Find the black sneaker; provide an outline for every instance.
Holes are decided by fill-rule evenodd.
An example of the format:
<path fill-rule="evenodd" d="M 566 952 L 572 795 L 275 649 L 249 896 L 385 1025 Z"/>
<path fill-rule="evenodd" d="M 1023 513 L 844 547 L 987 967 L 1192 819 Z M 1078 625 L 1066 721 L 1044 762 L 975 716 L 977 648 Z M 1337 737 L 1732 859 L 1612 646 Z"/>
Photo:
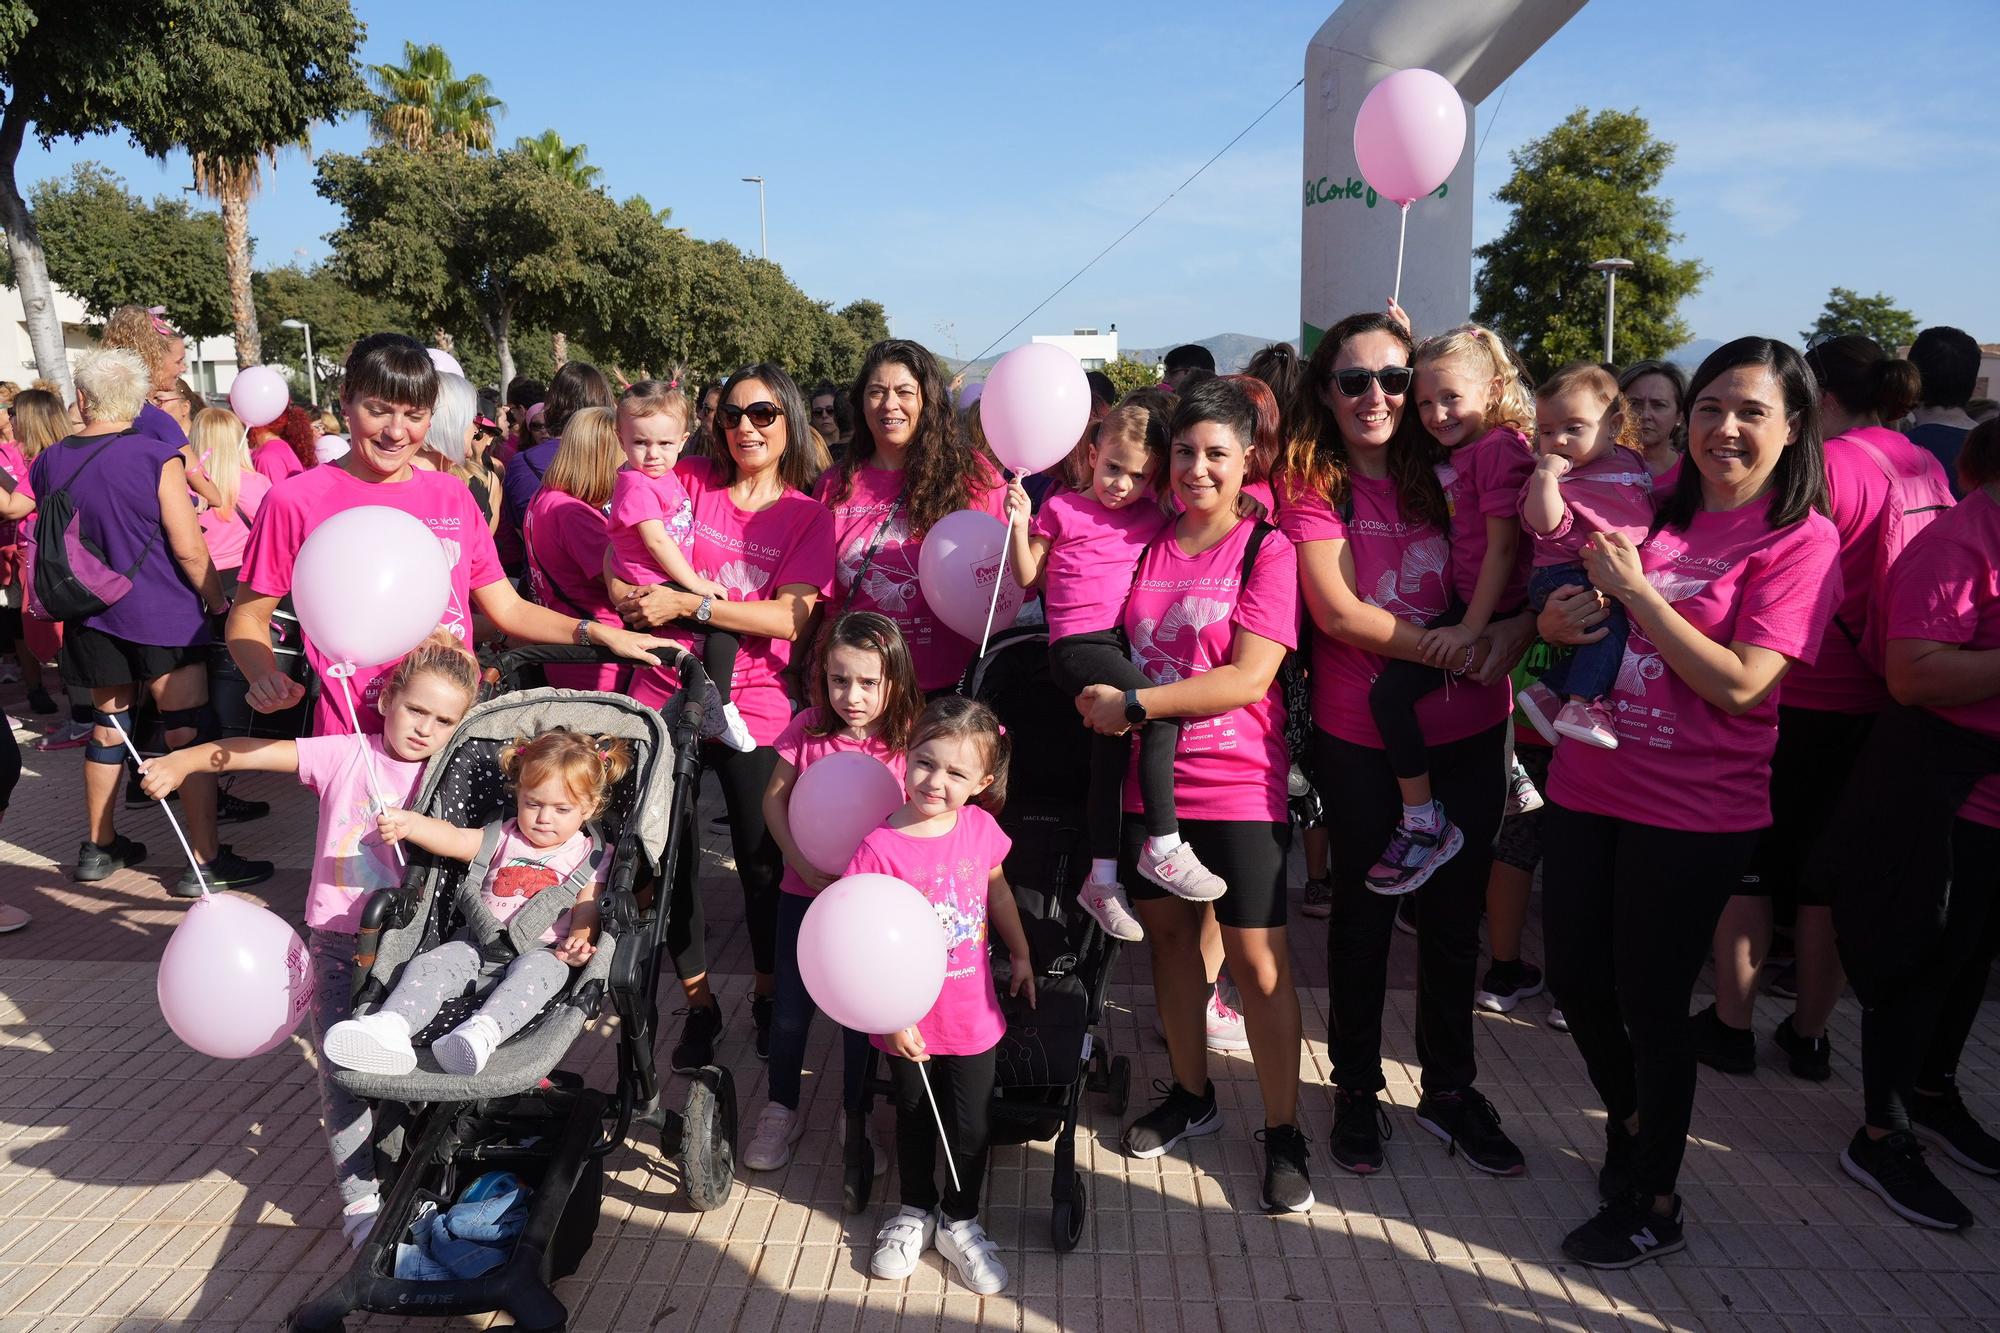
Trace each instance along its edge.
<path fill-rule="evenodd" d="M 1202 1095 L 1196 1095 L 1176 1084 L 1154 1079 L 1154 1087 L 1163 1097 L 1157 1106 L 1128 1125 L 1122 1137 L 1123 1150 L 1133 1158 L 1148 1159 L 1163 1155 L 1183 1139 L 1211 1134 L 1219 1130 L 1222 1124 L 1212 1082 Z"/>
<path fill-rule="evenodd" d="M 1265 1160 L 1262 1206 L 1267 1213 L 1285 1212 L 1296 1213 L 1309 1211 L 1314 1202 L 1307 1165 L 1309 1139 L 1294 1125 L 1281 1125 L 1260 1130 L 1253 1137 L 1264 1144 Z"/>
<path fill-rule="evenodd" d="M 139 863 L 145 858 L 146 848 L 143 844 L 121 835 L 115 835 L 111 844 L 102 847 L 86 839 L 80 846 L 76 866 L 70 874 L 74 882 L 92 882 L 102 880 L 119 870 Z"/>
<path fill-rule="evenodd" d="M 1636 1191 L 1637 1138 L 1616 1120 L 1607 1120 L 1606 1149 L 1603 1163 L 1598 1174 L 1599 1199 L 1606 1204 Z"/>
<path fill-rule="evenodd" d="M 1680 1199 L 1675 1195 L 1671 1216 L 1656 1213 L 1647 1197 L 1633 1193 L 1607 1204 L 1590 1220 L 1566 1235 L 1561 1247 L 1565 1255 L 1584 1266 L 1599 1269 L 1625 1269 L 1685 1248 Z"/>
<path fill-rule="evenodd" d="M 1329 1153 L 1335 1164 L 1355 1174 L 1367 1175 L 1380 1171 L 1384 1161 L 1382 1145 L 1384 1139 L 1393 1137 L 1393 1130 L 1375 1092 L 1351 1092 L 1337 1087 L 1334 1092 L 1335 1110 Z"/>
<path fill-rule="evenodd" d="M 251 860 L 236 856 L 229 845 L 221 845 L 215 859 L 201 868 L 210 891 L 247 887 L 267 881 L 274 875 L 274 862 Z M 194 899 L 202 895 L 202 882 L 191 867 L 168 891 L 175 897 Z"/>
<path fill-rule="evenodd" d="M 247 823 L 264 817 L 270 813 L 271 806 L 268 802 L 241 798 L 228 791 L 218 791 L 216 817 L 218 823 Z"/>
<path fill-rule="evenodd" d="M 58 707 L 52 697 L 44 687 L 37 687 L 28 691 L 27 701 L 32 712 L 43 715 L 55 713 Z"/>
<path fill-rule="evenodd" d="M 1810 1038 L 1797 1033 L 1794 1023 L 1795 1015 L 1789 1015 L 1783 1020 L 1773 1037 L 1774 1044 L 1787 1054 L 1790 1072 L 1796 1077 L 1822 1083 L 1830 1078 L 1830 1042 L 1825 1036 Z M 1993 1171 L 2000 1172 L 2000 1164 L 1996 1164 Z"/>
<path fill-rule="evenodd" d="M 1305 916 L 1323 919 L 1331 916 L 1333 893 L 1330 882 L 1326 878 L 1310 879 L 1305 883 L 1300 911 Z"/>
<path fill-rule="evenodd" d="M 1917 1225 L 1940 1230 L 1960 1230 L 1974 1222 L 1972 1212 L 1939 1181 L 1924 1162 L 1924 1150 L 1912 1132 L 1896 1131 L 1872 1140 L 1865 1128 L 1857 1130 L 1839 1159 L 1845 1173 L 1884 1200 L 1893 1211 Z"/>
<path fill-rule="evenodd" d="M 722 1013 L 718 1002 L 702 1007 L 694 1007 L 677 1011 L 686 1017 L 680 1036 L 671 1054 L 671 1068 L 676 1073 L 691 1074 L 714 1062 L 716 1040 L 722 1029 Z"/>
<path fill-rule="evenodd" d="M 2000 1175 L 2000 1143 L 1971 1115 L 1954 1084 L 1941 1094 L 1927 1095 L 1920 1092 L 1906 1099 L 1908 1115 L 1916 1132 L 1939 1145 L 1948 1156 L 1966 1168 L 1985 1175 Z"/>
<path fill-rule="evenodd" d="M 1538 967 L 1518 960 L 1496 961 L 1491 964 L 1475 997 L 1475 1008 L 1496 1013 L 1508 1013 L 1522 1000 L 1542 994 L 1545 988 L 1544 975 Z"/>
<path fill-rule="evenodd" d="M 1712 1004 L 1689 1018 L 1695 1058 L 1698 1062 L 1729 1074 L 1750 1074 L 1756 1069 L 1755 1035 L 1753 1030 L 1735 1028 L 1725 1024 Z"/>
<path fill-rule="evenodd" d="M 754 1048 L 757 1058 L 764 1061 L 769 1059 L 771 1030 L 775 1001 L 774 996 L 753 994 L 751 1004 L 754 1032 Z"/>
<path fill-rule="evenodd" d="M 1418 1124 L 1442 1140 L 1478 1170 L 1501 1176 L 1517 1176 L 1525 1173 L 1525 1161 L 1520 1149 L 1503 1133 L 1499 1116 L 1488 1099 L 1472 1088 L 1453 1092 L 1425 1093 L 1416 1108 Z"/>

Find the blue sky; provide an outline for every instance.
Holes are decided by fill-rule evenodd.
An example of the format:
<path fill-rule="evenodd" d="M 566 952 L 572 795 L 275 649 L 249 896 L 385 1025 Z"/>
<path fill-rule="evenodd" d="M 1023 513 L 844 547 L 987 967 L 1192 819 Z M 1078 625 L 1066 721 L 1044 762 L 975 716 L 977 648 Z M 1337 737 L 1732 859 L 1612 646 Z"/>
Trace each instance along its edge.
<path fill-rule="evenodd" d="M 543 5 L 358 0 L 368 62 L 399 61 L 404 39 L 441 42 L 460 70 L 485 72 L 507 105 L 501 141 L 551 128 L 588 147 L 613 195 L 643 194 L 697 236 L 758 246 L 756 190 L 739 177 L 767 177 L 771 255 L 809 294 L 838 303 L 866 295 L 885 302 L 897 333 L 967 357 L 986 345 L 1180 181 L 1301 75 L 1305 45 L 1331 4 L 738 5 L 672 7 L 632 0 Z M 1500 230 L 1507 211 L 1489 197 L 1508 172 L 1507 153 L 1577 108 L 1637 108 L 1680 152 L 1664 186 L 1678 206 L 1679 252 L 1700 257 L 1714 272 L 1685 312 L 1698 336 L 1796 335 L 1835 285 L 1890 293 L 1927 323 L 1955 323 L 1985 341 L 2000 341 L 2000 140 L 1990 0 L 1922 0 L 1918 3 L 1594 0 L 1479 109 L 1477 241 Z M 1157 345 L 1227 331 L 1291 338 L 1298 322 L 1300 95 L 1294 94 L 1227 156 L 1012 338 L 1117 322 L 1127 346 Z M 260 266 L 321 256 L 338 216 L 313 192 L 310 163 L 288 153 L 251 208 Z M 143 194 L 177 190 L 190 179 L 184 158 L 156 164 L 117 139 L 23 149 L 22 186 L 89 158 L 107 163 Z M 358 119 L 320 130 L 314 151 L 359 151 L 367 135 Z"/>

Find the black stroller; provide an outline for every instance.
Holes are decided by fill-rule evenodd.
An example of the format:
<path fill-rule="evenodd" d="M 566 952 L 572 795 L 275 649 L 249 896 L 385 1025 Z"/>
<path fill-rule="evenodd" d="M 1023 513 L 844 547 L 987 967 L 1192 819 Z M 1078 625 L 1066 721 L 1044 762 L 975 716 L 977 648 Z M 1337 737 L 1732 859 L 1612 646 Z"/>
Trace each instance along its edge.
<path fill-rule="evenodd" d="M 697 707 L 705 681 L 698 660 L 684 653 L 678 663 L 688 688 L 661 713 L 621 695 L 540 688 L 501 695 L 475 707 L 427 770 L 416 808 L 473 828 L 497 816 L 507 801 L 496 752 L 515 735 L 558 726 L 623 737 L 634 746 L 636 764 L 614 790 L 600 824 L 614 859 L 602 900 L 600 948 L 560 997 L 498 1050 L 479 1075 L 444 1073 L 425 1047 L 477 1007 L 471 994 L 450 1003 L 417 1039 L 419 1066 L 407 1076 L 334 1071 L 343 1088 L 376 1104 L 376 1160 L 384 1198 L 375 1225 L 347 1274 L 292 1315 L 296 1330 L 338 1330 L 351 1310 L 444 1316 L 506 1310 L 523 1329 L 562 1330 L 568 1317 L 551 1284 L 576 1270 L 592 1242 L 603 1192 L 604 1161 L 637 1122 L 659 1131 L 663 1153 L 677 1160 L 684 1194 L 695 1209 L 710 1210 L 727 1199 L 732 1183 L 736 1112 L 731 1074 L 712 1065 L 693 1076 L 683 1112 L 664 1108 L 653 1049 L 657 1026 L 657 988 L 667 920 L 667 868 L 694 855 Z M 448 1209 L 464 1185 L 490 1171 L 510 1171 L 534 1192 L 524 1227 L 502 1266 L 475 1278 L 422 1281 L 393 1277 L 396 1247 L 425 1203 Z M 370 1012 L 385 999 L 402 964 L 450 935 L 454 885 L 467 867 L 412 849 L 410 871 L 400 889 L 377 891 L 365 905 L 357 951 L 356 1013 Z M 555 1067 L 607 999 L 618 1016 L 616 1089 L 606 1093 Z M 551 662 L 603 661 L 593 649 L 537 648 L 502 656 L 500 677 L 511 686 Z"/>
<path fill-rule="evenodd" d="M 1103 1027 L 1105 998 L 1119 948 L 1075 902 L 1090 867 L 1085 812 L 1089 769 L 1088 740 L 1072 704 L 1048 677 L 1046 631 L 1037 625 L 1001 633 L 969 671 L 964 690 L 990 705 L 1015 739 L 1008 800 L 999 820 L 1014 844 L 1005 864 L 1038 972 L 1036 1008 L 1007 996 L 1011 965 L 1003 952 L 994 954 L 993 968 L 1008 1026 L 998 1049 L 991 1140 L 996 1144 L 1055 1140 L 1051 1222 L 1053 1246 L 1060 1252 L 1076 1248 L 1085 1224 L 1088 1193 L 1075 1164 L 1075 1137 L 1085 1090 L 1103 1093 L 1111 1113 L 1122 1116 L 1128 1101 L 1131 1072 L 1128 1057 L 1113 1055 Z M 869 1202 L 873 1163 L 864 1114 L 850 1115 L 844 1155 L 844 1197 L 848 1212 L 859 1212 Z M 886 1082 L 875 1077 L 872 1054 L 866 1093 L 887 1092 Z"/>

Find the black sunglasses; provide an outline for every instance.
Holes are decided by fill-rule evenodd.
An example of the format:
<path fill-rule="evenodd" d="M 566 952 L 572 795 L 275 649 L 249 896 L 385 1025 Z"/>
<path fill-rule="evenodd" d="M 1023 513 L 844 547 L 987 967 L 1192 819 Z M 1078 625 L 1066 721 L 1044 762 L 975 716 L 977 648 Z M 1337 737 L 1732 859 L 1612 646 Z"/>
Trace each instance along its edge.
<path fill-rule="evenodd" d="M 724 405 L 718 409 L 723 425 L 731 429 L 737 428 L 746 416 L 757 429 L 769 429 L 784 413 L 781 407 L 769 401 L 761 401 L 744 406 Z"/>
<path fill-rule="evenodd" d="M 1389 366 L 1376 370 L 1352 368 L 1337 371 L 1330 377 L 1341 395 L 1352 398 L 1361 396 L 1367 392 L 1371 382 L 1379 383 L 1384 393 L 1391 396 L 1398 396 L 1407 392 L 1413 380 L 1413 369 L 1407 366 Z"/>

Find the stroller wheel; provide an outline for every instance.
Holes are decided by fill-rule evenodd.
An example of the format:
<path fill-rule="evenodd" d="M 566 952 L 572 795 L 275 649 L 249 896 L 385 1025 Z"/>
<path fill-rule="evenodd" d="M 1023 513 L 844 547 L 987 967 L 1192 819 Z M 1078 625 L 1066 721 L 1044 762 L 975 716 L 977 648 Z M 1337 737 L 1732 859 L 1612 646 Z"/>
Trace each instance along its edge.
<path fill-rule="evenodd" d="M 692 1077 L 683 1118 L 679 1157 L 684 1189 L 691 1206 L 700 1211 L 710 1211 L 727 1201 L 733 1185 L 736 1110 L 733 1079 L 728 1071 L 709 1065 Z"/>
<path fill-rule="evenodd" d="M 1123 1115 L 1128 1108 L 1131 1077 L 1130 1057 L 1116 1055 L 1108 1065 L 1105 1093 L 1107 1110 L 1115 1117 Z"/>
<path fill-rule="evenodd" d="M 1080 1241 L 1087 1209 L 1087 1197 L 1085 1184 L 1081 1173 L 1073 1173 L 1072 1178 L 1072 1198 L 1054 1202 L 1051 1217 L 1053 1246 L 1059 1252 L 1066 1253 L 1074 1250 Z"/>

